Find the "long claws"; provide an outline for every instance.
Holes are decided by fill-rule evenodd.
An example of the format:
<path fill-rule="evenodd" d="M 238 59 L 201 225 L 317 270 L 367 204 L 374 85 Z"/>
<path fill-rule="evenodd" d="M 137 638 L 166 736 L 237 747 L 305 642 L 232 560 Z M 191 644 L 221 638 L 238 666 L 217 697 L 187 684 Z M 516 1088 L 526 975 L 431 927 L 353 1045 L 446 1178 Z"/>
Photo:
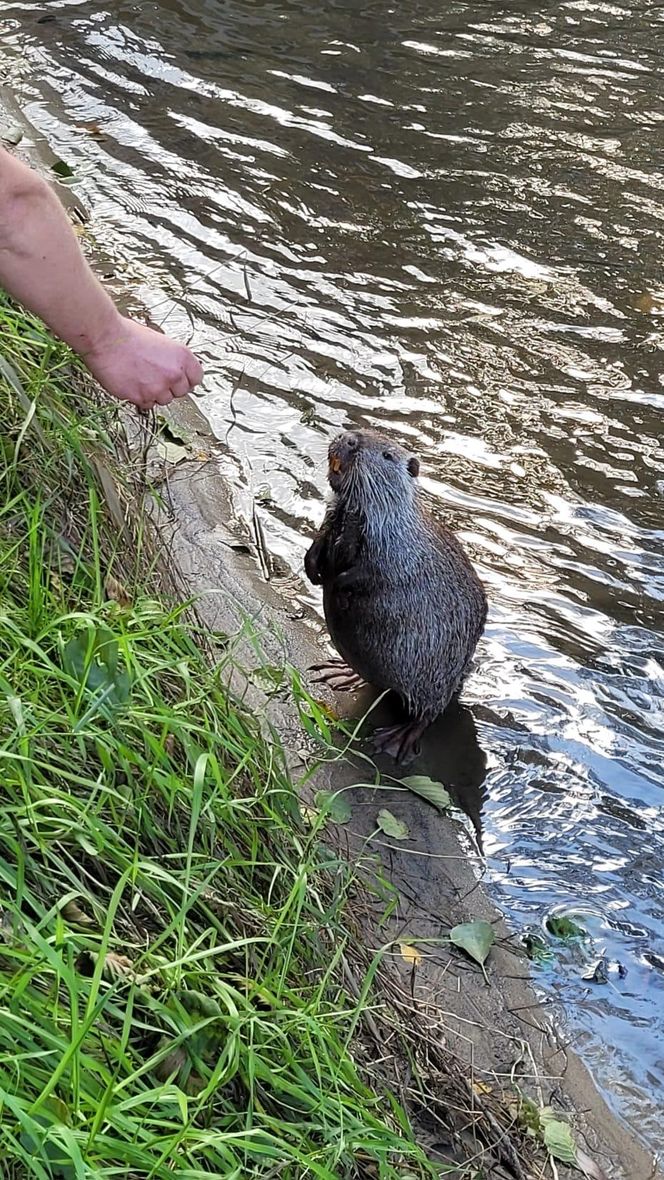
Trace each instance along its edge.
<path fill-rule="evenodd" d="M 408 722 L 404 724 L 394 725 L 377 729 L 372 736 L 371 743 L 373 750 L 378 753 L 384 753 L 394 758 L 399 765 L 405 765 L 417 757 L 420 751 L 419 739 L 427 726 L 420 722 Z"/>
<path fill-rule="evenodd" d="M 364 687 L 366 682 L 343 661 L 339 659 L 329 661 L 319 665 L 314 665 L 308 670 L 319 674 L 313 678 L 314 682 L 324 684 L 335 691 L 346 692 L 354 692 Z"/>

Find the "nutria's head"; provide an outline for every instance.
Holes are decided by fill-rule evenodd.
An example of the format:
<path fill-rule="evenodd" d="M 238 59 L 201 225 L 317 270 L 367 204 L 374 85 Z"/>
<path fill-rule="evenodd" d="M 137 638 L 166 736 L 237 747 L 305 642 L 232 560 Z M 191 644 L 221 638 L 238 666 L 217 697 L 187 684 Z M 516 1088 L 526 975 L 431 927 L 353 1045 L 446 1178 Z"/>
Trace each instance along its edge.
<path fill-rule="evenodd" d="M 416 457 L 386 437 L 369 430 L 343 432 L 330 443 L 328 455 L 328 479 L 331 487 L 342 499 L 350 502 L 357 508 L 382 514 L 387 511 L 392 512 L 414 503 L 416 492 L 415 479 L 419 472 L 419 462 Z"/>

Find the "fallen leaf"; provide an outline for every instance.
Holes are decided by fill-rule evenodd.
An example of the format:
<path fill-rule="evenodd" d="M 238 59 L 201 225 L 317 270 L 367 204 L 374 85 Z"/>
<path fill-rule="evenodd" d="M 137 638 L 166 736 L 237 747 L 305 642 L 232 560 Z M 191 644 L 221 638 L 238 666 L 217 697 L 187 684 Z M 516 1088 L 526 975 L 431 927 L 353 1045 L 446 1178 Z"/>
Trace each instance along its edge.
<path fill-rule="evenodd" d="M 119 496 L 117 484 L 111 472 L 105 463 L 97 456 L 91 456 L 91 462 L 101 487 L 105 503 L 117 527 L 124 531 L 125 527 L 125 515 L 123 506 Z"/>
<path fill-rule="evenodd" d="M 483 966 L 488 956 L 490 950 L 495 940 L 494 930 L 488 922 L 481 920 L 456 925 L 451 931 L 449 936 L 452 943 L 465 951 L 474 961 Z"/>
<path fill-rule="evenodd" d="M 226 546 L 232 550 L 240 553 L 249 555 L 253 552 L 250 546 L 243 542 L 227 541 L 222 541 Z"/>
<path fill-rule="evenodd" d="M 173 733 L 167 735 L 164 741 L 164 751 L 171 759 L 174 755 L 176 750 L 176 739 Z"/>
<path fill-rule="evenodd" d="M 308 826 L 313 827 L 318 817 L 318 811 L 301 803 L 299 805 L 300 812 L 303 819 Z"/>
<path fill-rule="evenodd" d="M 315 803 L 319 810 L 324 813 L 334 822 L 340 824 L 346 824 L 350 819 L 352 814 L 350 804 L 345 792 L 319 791 L 315 797 Z"/>
<path fill-rule="evenodd" d="M 137 977 L 134 966 L 130 959 L 126 956 L 118 954 L 112 951 L 107 951 L 104 962 L 104 974 L 115 979 L 125 978 L 133 980 L 137 980 Z"/>
<path fill-rule="evenodd" d="M 104 585 L 106 595 L 108 599 L 114 601 L 124 608 L 128 608 L 132 606 L 132 600 L 128 592 L 121 582 L 116 579 L 112 574 L 107 574 Z"/>
<path fill-rule="evenodd" d="M 658 293 L 646 291 L 636 298 L 634 304 L 635 308 L 646 314 L 657 313 L 664 309 L 664 296 L 658 294 Z"/>
<path fill-rule="evenodd" d="M 173 1075 L 177 1076 L 183 1068 L 188 1062 L 188 1057 L 186 1051 L 182 1045 L 177 1045 L 170 1050 L 155 1067 L 154 1072 L 159 1081 L 164 1082 L 168 1080 Z"/>
<path fill-rule="evenodd" d="M 19 144 L 23 138 L 23 131 L 18 124 L 11 124 L 0 128 L 0 139 L 5 143 L 11 146 L 15 146 Z"/>
<path fill-rule="evenodd" d="M 553 958 L 552 952 L 545 938 L 535 932 L 526 932 L 521 939 L 527 957 L 532 961 L 538 963 L 545 962 Z"/>
<path fill-rule="evenodd" d="M 452 804 L 451 796 L 442 783 L 434 781 L 429 776 L 408 776 L 401 780 L 404 786 L 430 803 L 442 812 L 448 809 Z"/>
<path fill-rule="evenodd" d="M 608 970 L 609 965 L 607 957 L 602 955 L 593 967 L 583 974 L 582 978 L 586 981 L 592 982 L 598 984 L 605 984 L 609 983 Z"/>
<path fill-rule="evenodd" d="M 417 966 L 421 961 L 423 956 L 417 948 L 409 944 L 404 943 L 400 943 L 399 947 L 401 955 L 405 962 Z"/>
<path fill-rule="evenodd" d="M 408 838 L 410 833 L 407 825 L 396 817 L 388 809 L 381 809 L 378 813 L 376 822 L 378 826 L 385 834 L 394 839 L 401 840 Z"/>
<path fill-rule="evenodd" d="M 337 711 L 325 701 L 315 698 L 311 698 L 314 700 L 317 707 L 326 718 L 334 723 L 339 721 L 340 715 L 338 711 Z"/>
<path fill-rule="evenodd" d="M 544 1143 L 551 1156 L 562 1163 L 577 1164 L 577 1150 L 573 1139 L 571 1130 L 568 1124 L 558 1119 L 553 1118 L 544 1121 L 543 1132 Z"/>
<path fill-rule="evenodd" d="M 186 447 L 178 443 L 168 441 L 164 439 L 160 439 L 157 445 L 158 452 L 165 461 L 170 464 L 175 465 L 187 458 L 188 452 Z"/>
<path fill-rule="evenodd" d="M 80 632 L 69 640 L 64 649 L 63 660 L 65 671 L 75 679 L 89 692 L 95 695 L 100 708 L 106 710 L 125 706 L 129 698 L 132 685 L 130 674 L 119 662 L 119 645 L 112 632 L 104 626 L 97 626 L 90 632 Z"/>
<path fill-rule="evenodd" d="M 554 916 L 549 916 L 546 920 L 545 925 L 550 934 L 555 938 L 563 940 L 569 940 L 586 937 L 586 931 L 578 924 L 570 918 L 565 916 L 558 917 Z"/>
<path fill-rule="evenodd" d="M 71 899 L 62 906 L 61 913 L 64 920 L 70 924 L 85 928 L 95 925 L 94 919 L 84 912 L 80 906 L 75 900 Z"/>
<path fill-rule="evenodd" d="M 75 177 L 74 171 L 64 160 L 58 159 L 51 166 L 51 170 L 61 179 L 70 180 Z"/>
<path fill-rule="evenodd" d="M 92 121 L 90 122 L 85 122 L 78 125 L 78 129 L 87 133 L 92 138 L 99 141 L 104 140 L 106 136 L 103 130 L 98 123 Z"/>
<path fill-rule="evenodd" d="M 580 1171 L 590 1180 L 608 1180 L 606 1173 L 581 1149 L 577 1147 L 576 1152 L 576 1164 Z"/>

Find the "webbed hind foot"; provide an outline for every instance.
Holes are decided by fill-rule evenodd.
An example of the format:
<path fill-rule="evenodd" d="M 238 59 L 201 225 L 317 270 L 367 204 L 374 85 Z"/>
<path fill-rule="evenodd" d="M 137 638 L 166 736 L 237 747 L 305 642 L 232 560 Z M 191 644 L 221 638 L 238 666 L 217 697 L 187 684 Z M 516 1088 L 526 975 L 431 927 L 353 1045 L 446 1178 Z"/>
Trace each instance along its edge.
<path fill-rule="evenodd" d="M 311 666 L 309 670 L 318 673 L 314 678 L 314 682 L 324 684 L 334 691 L 347 692 L 355 692 L 366 686 L 364 679 L 354 672 L 352 668 L 341 659 L 333 659 L 322 664 Z"/>
<path fill-rule="evenodd" d="M 426 723 L 412 721 L 377 729 L 371 737 L 371 744 L 374 752 L 387 754 L 395 759 L 398 765 L 406 765 L 419 755 L 420 750 L 419 739 L 427 727 Z"/>

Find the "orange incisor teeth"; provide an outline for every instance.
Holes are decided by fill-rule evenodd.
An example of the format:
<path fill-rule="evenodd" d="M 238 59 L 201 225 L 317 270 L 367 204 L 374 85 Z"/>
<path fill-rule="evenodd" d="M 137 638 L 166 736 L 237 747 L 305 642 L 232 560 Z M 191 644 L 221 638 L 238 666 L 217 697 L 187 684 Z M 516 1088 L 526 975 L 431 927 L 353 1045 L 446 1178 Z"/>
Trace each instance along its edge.
<path fill-rule="evenodd" d="M 332 473 L 336 474 L 340 472 L 342 467 L 341 459 L 334 457 L 329 460 L 329 466 Z"/>

